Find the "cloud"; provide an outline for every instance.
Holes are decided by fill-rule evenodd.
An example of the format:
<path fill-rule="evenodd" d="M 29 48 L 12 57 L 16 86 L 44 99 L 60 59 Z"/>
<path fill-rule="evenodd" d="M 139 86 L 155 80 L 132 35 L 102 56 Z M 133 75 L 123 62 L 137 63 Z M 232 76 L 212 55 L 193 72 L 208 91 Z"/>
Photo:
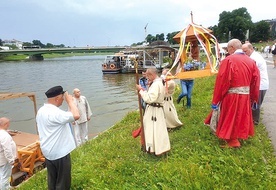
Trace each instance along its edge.
<path fill-rule="evenodd" d="M 217 25 L 219 18 L 219 14 L 225 11 L 231 11 L 243 7 L 247 8 L 254 22 L 266 19 L 272 19 L 274 15 L 274 6 L 267 6 L 267 1 L 251 0 L 249 4 L 247 0 L 241 0 L 223 1 L 211 0 L 207 1 L 199 0 L 195 1 L 187 0 L 132 0 L 49 0 L 27 0 L 23 1 L 19 0 L 10 0 L 0 4 L 0 17 L 4 18 L 1 24 L 4 28 L 1 32 L 0 39 L 17 39 L 23 41 L 31 41 L 35 39 L 39 40 L 43 43 L 64 44 L 70 46 L 81 46 L 92 45 L 96 46 L 103 45 L 130 45 L 144 40 L 146 34 L 156 35 L 161 33 L 165 34 L 181 30 L 187 26 L 191 21 L 191 11 L 193 14 L 193 22 L 207 27 Z M 147 31 L 143 30 L 147 23 Z"/>

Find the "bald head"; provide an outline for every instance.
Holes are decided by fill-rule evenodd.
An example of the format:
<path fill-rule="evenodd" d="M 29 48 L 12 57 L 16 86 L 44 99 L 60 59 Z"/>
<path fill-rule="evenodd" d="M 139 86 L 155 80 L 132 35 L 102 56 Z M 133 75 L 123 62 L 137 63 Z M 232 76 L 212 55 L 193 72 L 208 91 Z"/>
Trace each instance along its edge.
<path fill-rule="evenodd" d="M 246 43 L 242 45 L 242 49 L 245 54 L 249 56 L 254 52 L 254 49 L 252 44 L 250 43 Z"/>
<path fill-rule="evenodd" d="M 10 124 L 10 120 L 8 118 L 4 117 L 0 118 L 0 129 L 8 130 L 6 129 L 8 129 Z"/>
<path fill-rule="evenodd" d="M 73 94 L 75 98 L 79 98 L 81 94 L 81 91 L 77 88 L 76 87 L 73 91 Z"/>
<path fill-rule="evenodd" d="M 233 39 L 229 41 L 227 47 L 229 54 L 233 54 L 237 49 L 242 49 L 242 44 L 240 40 L 237 39 Z"/>
<path fill-rule="evenodd" d="M 148 70 L 147 68 L 147 73 L 148 73 L 152 74 L 157 75 L 158 73 L 156 68 L 149 68 Z"/>
<path fill-rule="evenodd" d="M 146 74 L 149 84 L 153 82 L 154 80 L 154 79 L 158 78 L 158 72 L 156 68 L 149 68 L 148 70 L 147 68 Z"/>

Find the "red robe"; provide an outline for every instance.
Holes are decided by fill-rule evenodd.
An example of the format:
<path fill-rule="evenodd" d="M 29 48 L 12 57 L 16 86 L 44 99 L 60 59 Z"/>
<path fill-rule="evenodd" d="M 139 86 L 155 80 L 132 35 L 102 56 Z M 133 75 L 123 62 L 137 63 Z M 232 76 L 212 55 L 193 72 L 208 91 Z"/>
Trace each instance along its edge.
<path fill-rule="evenodd" d="M 237 53 L 227 56 L 221 63 L 218 74 L 216 80 L 213 96 L 212 104 L 216 105 L 220 102 L 220 114 L 217 125 L 216 134 L 219 138 L 227 140 L 230 139 L 246 139 L 250 136 L 254 136 L 254 127 L 251 108 L 252 102 L 258 102 L 260 80 L 260 76 L 259 71 L 254 61 L 246 55 L 238 51 Z M 228 90 L 233 87 L 241 87 L 244 86 L 250 86 L 250 94 L 229 94 Z M 211 112 L 205 120 L 205 124 L 210 124 Z"/>

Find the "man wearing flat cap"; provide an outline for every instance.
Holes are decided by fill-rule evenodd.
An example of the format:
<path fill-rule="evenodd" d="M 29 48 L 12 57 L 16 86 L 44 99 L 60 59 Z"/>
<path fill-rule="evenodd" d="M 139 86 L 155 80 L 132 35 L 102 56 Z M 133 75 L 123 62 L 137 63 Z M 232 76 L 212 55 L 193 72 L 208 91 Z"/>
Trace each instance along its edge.
<path fill-rule="evenodd" d="M 63 90 L 62 86 L 56 86 L 49 89 L 45 94 L 47 98 L 47 102 L 39 109 L 36 118 L 37 124 L 40 141 L 41 150 L 46 159 L 48 189 L 63 190 L 69 190 L 71 185 L 71 165 L 70 152 L 76 148 L 76 146 L 70 123 L 76 121 L 80 116 L 78 109 L 73 101 L 73 97 Z M 59 108 L 62 104 L 64 99 L 69 106 L 69 111 L 64 111 Z"/>

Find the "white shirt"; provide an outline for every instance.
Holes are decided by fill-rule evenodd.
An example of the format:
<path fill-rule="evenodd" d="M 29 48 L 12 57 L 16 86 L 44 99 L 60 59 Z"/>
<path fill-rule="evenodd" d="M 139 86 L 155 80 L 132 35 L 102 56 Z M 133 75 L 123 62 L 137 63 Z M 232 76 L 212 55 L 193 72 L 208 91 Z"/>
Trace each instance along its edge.
<path fill-rule="evenodd" d="M 262 55 L 255 51 L 253 51 L 253 52 L 250 56 L 250 58 L 254 60 L 255 61 L 258 68 L 260 72 L 260 90 L 268 90 L 269 86 L 269 82 L 267 70 L 267 66 L 266 61 L 262 56 Z"/>
<path fill-rule="evenodd" d="M 70 127 L 70 122 L 73 122 L 74 120 L 73 114 L 71 112 L 67 112 L 60 109 L 54 105 L 50 104 L 44 104 L 38 111 L 36 118 L 37 123 L 41 149 L 44 156 L 49 160 L 55 160 L 63 157 L 70 153 L 70 152 L 76 148 L 76 146 L 71 126 Z"/>
<path fill-rule="evenodd" d="M 73 98 L 74 102 L 78 109 L 80 114 L 80 118 L 77 120 L 76 121 L 77 125 L 78 124 L 84 123 L 88 121 L 88 117 L 89 119 L 92 115 L 92 113 L 90 107 L 90 106 L 87 100 L 84 96 L 80 96 L 80 98 L 79 99 Z"/>
<path fill-rule="evenodd" d="M 16 145 L 9 133 L 5 130 L 4 129 L 0 129 L 0 166 L 2 166 L 8 163 L 13 164 L 17 154 Z"/>
<path fill-rule="evenodd" d="M 264 49 L 264 52 L 266 53 L 270 52 L 269 51 L 270 46 L 266 46 Z"/>

